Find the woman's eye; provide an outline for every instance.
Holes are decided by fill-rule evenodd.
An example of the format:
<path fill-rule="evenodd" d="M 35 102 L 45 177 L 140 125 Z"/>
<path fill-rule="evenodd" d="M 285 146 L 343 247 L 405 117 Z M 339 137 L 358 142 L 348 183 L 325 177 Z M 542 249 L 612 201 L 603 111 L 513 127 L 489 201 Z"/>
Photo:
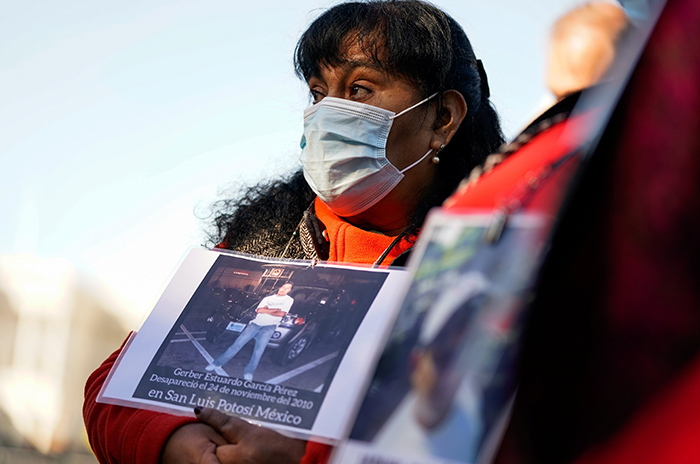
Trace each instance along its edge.
<path fill-rule="evenodd" d="M 323 99 L 325 95 L 320 91 L 316 89 L 311 89 L 310 92 L 313 102 L 313 103 L 317 103 Z"/>
<path fill-rule="evenodd" d="M 363 98 L 369 95 L 370 94 L 370 90 L 364 87 L 357 85 L 352 85 L 350 88 L 350 96 L 353 98 Z"/>

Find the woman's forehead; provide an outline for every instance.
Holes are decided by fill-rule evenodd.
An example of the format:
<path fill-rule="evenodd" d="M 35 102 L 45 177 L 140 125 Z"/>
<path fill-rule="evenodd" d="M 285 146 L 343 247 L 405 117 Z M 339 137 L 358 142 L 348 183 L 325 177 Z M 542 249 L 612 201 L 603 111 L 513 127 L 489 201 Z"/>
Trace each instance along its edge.
<path fill-rule="evenodd" d="M 346 45 L 337 53 L 332 62 L 320 62 L 318 68 L 322 75 L 332 70 L 340 70 L 347 72 L 357 68 L 364 68 L 373 70 L 389 76 L 393 74 L 389 71 L 388 54 L 385 50 L 368 50 L 359 43 L 355 42 Z"/>
<path fill-rule="evenodd" d="M 340 41 L 334 46 L 326 50 L 324 54 L 319 57 L 318 67 L 352 66 L 356 62 L 364 61 L 366 66 L 371 67 L 376 67 L 384 70 L 389 59 L 389 53 L 384 39 L 379 38 L 379 33 L 371 37 L 359 34 L 356 32 L 350 32 Z"/>

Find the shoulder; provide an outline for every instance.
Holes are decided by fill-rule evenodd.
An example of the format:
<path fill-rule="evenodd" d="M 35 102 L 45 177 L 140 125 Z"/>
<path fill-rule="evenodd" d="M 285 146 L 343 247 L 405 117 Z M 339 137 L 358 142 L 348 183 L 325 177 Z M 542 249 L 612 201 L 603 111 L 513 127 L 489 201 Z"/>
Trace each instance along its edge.
<path fill-rule="evenodd" d="M 550 170 L 551 166 L 581 148 L 582 144 L 586 137 L 589 118 L 593 115 L 595 107 L 574 116 L 570 115 L 579 98 L 580 91 L 565 98 L 546 111 L 529 125 L 511 142 L 502 146 L 498 152 L 488 157 L 486 165 L 476 168 L 444 205 L 449 208 L 494 208 L 505 199 L 523 189 L 529 179 L 541 172 Z M 489 165 L 489 158 L 494 158 Z"/>

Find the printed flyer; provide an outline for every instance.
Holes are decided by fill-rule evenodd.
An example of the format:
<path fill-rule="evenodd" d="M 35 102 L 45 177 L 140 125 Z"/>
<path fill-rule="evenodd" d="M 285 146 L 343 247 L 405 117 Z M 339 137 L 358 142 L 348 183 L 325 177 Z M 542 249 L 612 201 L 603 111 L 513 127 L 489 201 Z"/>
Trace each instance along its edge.
<path fill-rule="evenodd" d="M 431 213 L 409 264 L 412 278 L 389 338 L 374 371 L 350 434 L 350 442 L 340 446 L 333 459 L 334 463 L 366 463 L 419 464 L 488 462 L 505 425 L 515 391 L 514 367 L 518 352 L 518 342 L 534 276 L 549 226 L 544 217 L 537 215 L 513 215 L 499 240 L 489 244 L 485 234 L 493 219 L 491 214 L 451 213 L 442 209 Z"/>
<path fill-rule="evenodd" d="M 192 414 L 193 408 L 208 407 L 283 431 L 289 435 L 331 441 L 340 439 L 360 394 L 360 378 L 366 377 L 371 367 L 369 360 L 376 356 L 395 316 L 396 302 L 405 287 L 406 271 L 310 263 L 305 261 L 277 261 L 211 250 L 193 249 L 185 258 L 141 328 L 131 339 L 111 374 L 97 401 L 182 414 Z"/>

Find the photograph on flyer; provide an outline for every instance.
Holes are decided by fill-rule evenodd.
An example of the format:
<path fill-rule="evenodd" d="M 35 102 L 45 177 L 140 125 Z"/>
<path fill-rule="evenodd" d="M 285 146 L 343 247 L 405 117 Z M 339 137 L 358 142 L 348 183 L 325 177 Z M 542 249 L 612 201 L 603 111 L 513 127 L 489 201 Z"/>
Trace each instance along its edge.
<path fill-rule="evenodd" d="M 217 259 L 187 304 L 158 350 L 134 392 L 134 397 L 180 406 L 209 407 L 251 419 L 310 429 L 327 390 L 350 342 L 386 278 L 386 274 L 339 268 L 311 267 L 307 264 L 258 262 L 223 254 Z"/>

